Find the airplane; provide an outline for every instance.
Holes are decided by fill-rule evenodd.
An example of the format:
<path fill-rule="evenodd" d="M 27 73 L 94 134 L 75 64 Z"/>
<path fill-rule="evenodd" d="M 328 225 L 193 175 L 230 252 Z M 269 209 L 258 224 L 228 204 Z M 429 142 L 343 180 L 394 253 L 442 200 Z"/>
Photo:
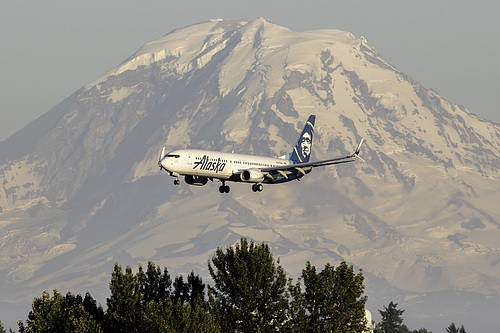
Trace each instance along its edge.
<path fill-rule="evenodd" d="M 253 192 L 261 192 L 264 184 L 274 184 L 288 182 L 296 179 L 300 180 L 305 175 L 311 172 L 314 167 L 353 162 L 358 158 L 363 160 L 358 156 L 363 142 L 363 138 L 352 155 L 313 162 L 309 162 L 311 151 L 315 120 L 315 115 L 310 115 L 298 140 L 291 152 L 280 157 L 265 157 L 250 155 L 191 149 L 175 150 L 165 154 L 165 147 L 163 147 L 158 163 L 160 170 L 164 170 L 171 176 L 175 177 L 174 184 L 180 185 L 179 176 L 183 175 L 186 183 L 190 185 L 203 186 L 210 180 L 218 179 L 222 184 L 219 188 L 219 193 L 229 193 L 230 189 L 226 181 L 251 183 Z"/>

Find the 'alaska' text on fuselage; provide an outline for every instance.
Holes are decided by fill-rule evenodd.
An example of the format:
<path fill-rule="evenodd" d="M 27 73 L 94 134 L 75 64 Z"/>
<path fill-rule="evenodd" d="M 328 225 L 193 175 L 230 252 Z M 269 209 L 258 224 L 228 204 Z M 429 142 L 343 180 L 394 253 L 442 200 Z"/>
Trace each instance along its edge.
<path fill-rule="evenodd" d="M 252 191 L 257 192 L 263 191 L 262 183 L 273 184 L 286 182 L 301 178 L 312 171 L 313 167 L 352 162 L 357 158 L 363 139 L 353 154 L 347 156 L 313 162 L 309 162 L 312 149 L 315 116 L 311 115 L 308 119 L 297 142 L 290 153 L 278 158 L 266 157 L 252 155 L 238 154 L 193 149 L 175 150 L 165 154 L 165 148 L 163 148 L 158 164 L 160 168 L 168 172 L 171 176 L 176 177 L 174 184 L 179 185 L 179 176 L 184 175 L 186 183 L 190 185 L 203 186 L 210 180 L 217 179 L 223 183 L 218 190 L 222 193 L 229 193 L 229 186 L 226 185 L 226 181 L 243 182 L 252 183 Z"/>

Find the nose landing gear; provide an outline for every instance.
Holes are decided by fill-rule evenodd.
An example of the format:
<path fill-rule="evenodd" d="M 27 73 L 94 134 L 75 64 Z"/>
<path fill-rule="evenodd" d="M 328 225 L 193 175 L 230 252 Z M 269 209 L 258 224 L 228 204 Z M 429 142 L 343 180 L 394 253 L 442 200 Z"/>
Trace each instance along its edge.
<path fill-rule="evenodd" d="M 180 183 L 179 176 L 181 175 L 175 172 L 169 172 L 169 175 L 175 177 L 176 179 L 174 181 L 174 185 L 179 185 Z"/>

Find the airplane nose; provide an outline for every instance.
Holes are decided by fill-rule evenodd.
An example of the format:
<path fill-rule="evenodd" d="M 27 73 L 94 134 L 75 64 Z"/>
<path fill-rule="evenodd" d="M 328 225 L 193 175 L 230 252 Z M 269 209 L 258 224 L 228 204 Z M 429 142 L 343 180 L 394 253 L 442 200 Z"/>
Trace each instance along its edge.
<path fill-rule="evenodd" d="M 160 164 L 160 167 L 167 171 L 169 171 L 167 167 L 167 163 L 166 163 L 167 158 L 165 158 L 161 160 L 159 164 Z"/>
<path fill-rule="evenodd" d="M 162 163 L 165 157 L 165 147 L 163 147 L 163 148 L 158 161 L 158 165 L 160 168 L 160 169 L 164 168 L 163 163 Z"/>

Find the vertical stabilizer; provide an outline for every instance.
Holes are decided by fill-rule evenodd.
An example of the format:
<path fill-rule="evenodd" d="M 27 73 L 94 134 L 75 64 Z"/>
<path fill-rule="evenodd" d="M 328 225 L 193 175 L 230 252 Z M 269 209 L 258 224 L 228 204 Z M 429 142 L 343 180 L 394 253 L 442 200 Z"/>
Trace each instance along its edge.
<path fill-rule="evenodd" d="M 285 154 L 285 158 L 290 160 L 295 164 L 308 162 L 311 154 L 312 148 L 312 144 L 314 128 L 315 120 L 315 115 L 310 115 L 298 140 L 292 152 L 286 155 Z"/>

